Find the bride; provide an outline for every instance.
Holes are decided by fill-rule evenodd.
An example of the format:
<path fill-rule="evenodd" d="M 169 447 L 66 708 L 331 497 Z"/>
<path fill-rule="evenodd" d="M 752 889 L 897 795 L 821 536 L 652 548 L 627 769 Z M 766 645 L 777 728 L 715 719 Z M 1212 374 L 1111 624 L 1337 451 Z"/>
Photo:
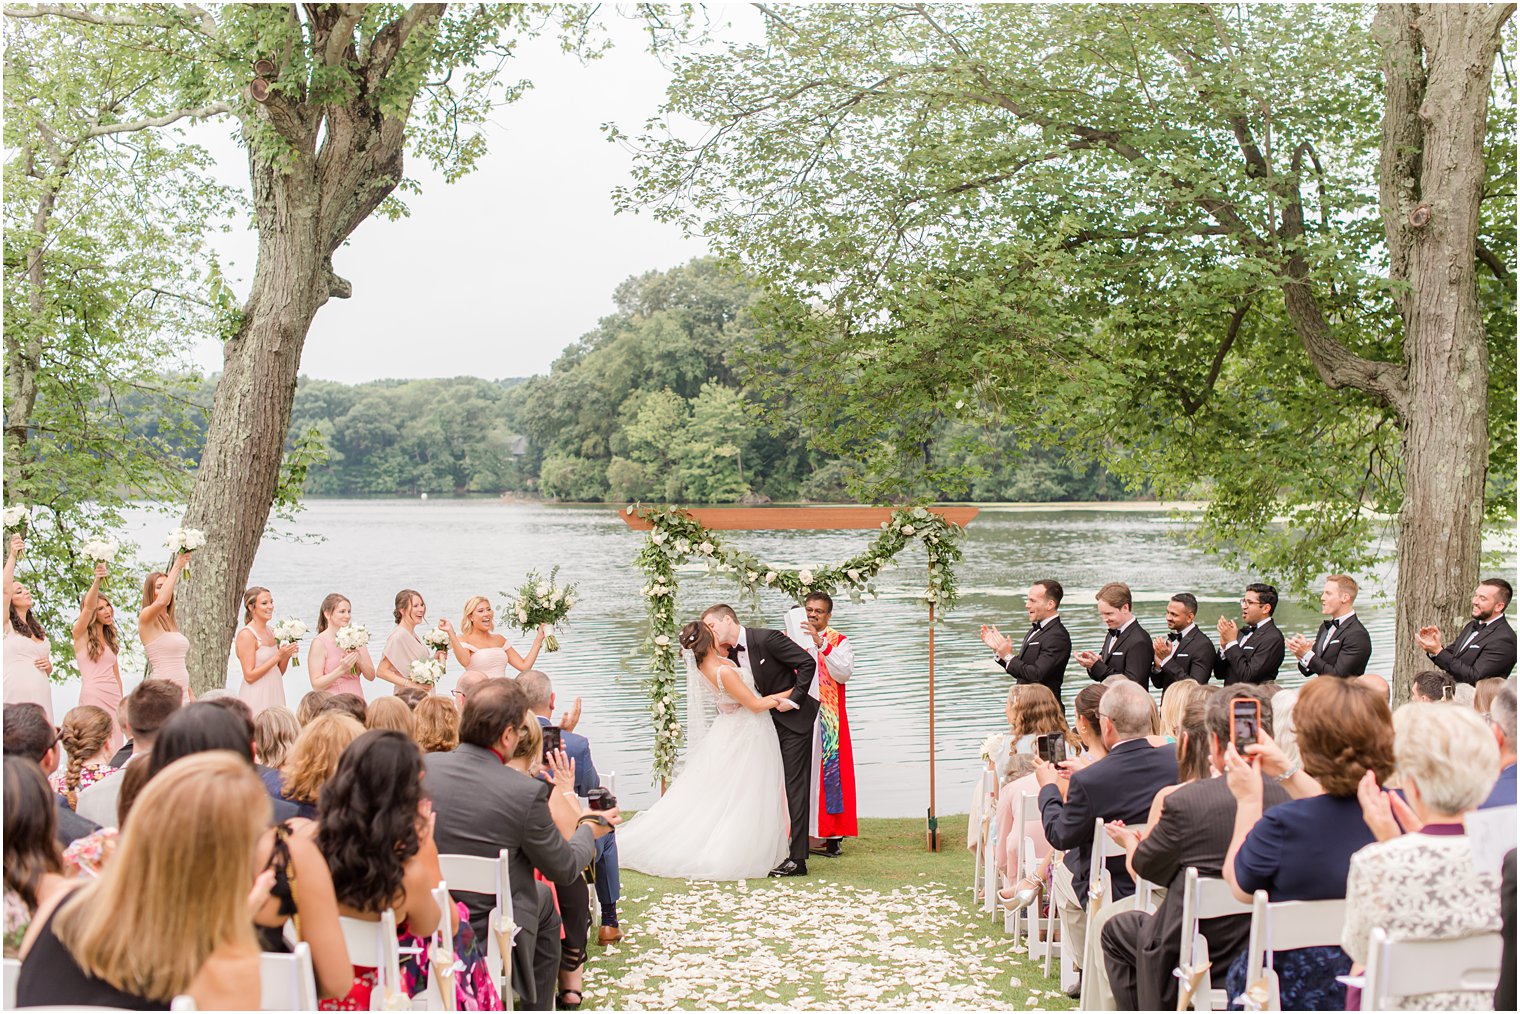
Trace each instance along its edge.
<path fill-rule="evenodd" d="M 796 708 L 786 693 L 760 697 L 743 672 L 719 652 L 711 631 L 700 620 L 685 625 L 680 638 L 688 668 L 688 747 L 683 768 L 662 797 L 652 806 L 618 828 L 619 866 L 657 876 L 695 880 L 724 881 L 763 877 L 787 856 L 790 824 L 783 787 L 783 770 L 776 731 L 768 711 Z M 716 712 L 709 725 L 706 715 L 710 705 Z"/>

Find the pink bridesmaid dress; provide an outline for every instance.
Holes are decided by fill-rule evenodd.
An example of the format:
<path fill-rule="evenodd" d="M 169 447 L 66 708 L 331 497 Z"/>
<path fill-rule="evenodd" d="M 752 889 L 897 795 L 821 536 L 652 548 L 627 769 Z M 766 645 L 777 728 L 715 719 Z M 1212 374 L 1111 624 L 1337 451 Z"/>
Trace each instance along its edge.
<path fill-rule="evenodd" d="M 250 684 L 245 679 L 238 692 L 239 698 L 249 705 L 255 716 L 270 707 L 276 706 L 285 707 L 286 703 L 283 681 L 284 675 L 276 663 L 256 681 Z M 277 641 L 266 644 L 257 641 L 257 633 L 254 634 L 257 646 L 254 661 L 254 668 L 259 667 L 278 655 L 280 649 Z"/>
<path fill-rule="evenodd" d="M 350 693 L 364 698 L 360 674 L 347 669 L 342 674 L 327 687 L 327 692 L 334 694 Z M 345 653 L 336 645 L 336 635 L 330 630 L 318 636 L 326 638 L 326 653 L 324 659 L 324 670 L 322 675 L 328 675 L 339 669 L 341 661 Z"/>
<path fill-rule="evenodd" d="M 118 655 L 107 645 L 102 643 L 100 656 L 92 661 L 87 652 L 77 655 L 77 662 L 81 675 L 81 690 L 78 705 L 93 705 L 104 709 L 112 718 L 112 731 L 110 741 L 113 752 L 120 748 L 124 740 L 123 732 L 115 723 L 122 696 L 122 685 L 117 667 Z"/>
<path fill-rule="evenodd" d="M 149 675 L 153 678 L 167 679 L 180 685 L 182 689 L 182 699 L 186 704 L 192 700 L 189 684 L 189 677 L 186 660 L 189 648 L 188 638 L 178 631 L 162 632 L 155 640 L 145 646 L 144 650 L 151 667 Z"/>
<path fill-rule="evenodd" d="M 507 654 L 507 645 L 497 647 L 473 648 L 468 669 L 480 672 L 490 677 L 498 678 L 507 676 L 508 659 Z M 516 676 L 515 671 L 512 676 Z"/>
<path fill-rule="evenodd" d="M 3 700 L 5 704 L 22 703 L 36 703 L 44 709 L 51 723 L 53 716 L 51 686 L 48 676 L 34 664 L 37 659 L 48 657 L 51 646 L 47 640 L 36 641 L 17 631 L 7 631 L 3 641 Z"/>

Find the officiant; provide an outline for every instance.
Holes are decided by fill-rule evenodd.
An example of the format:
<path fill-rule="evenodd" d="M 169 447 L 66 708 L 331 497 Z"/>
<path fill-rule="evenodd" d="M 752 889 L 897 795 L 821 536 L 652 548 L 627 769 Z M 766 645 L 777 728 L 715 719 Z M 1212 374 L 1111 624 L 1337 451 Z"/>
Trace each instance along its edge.
<path fill-rule="evenodd" d="M 857 836 L 856 800 L 852 750 L 846 708 L 846 685 L 854 670 L 853 648 L 845 635 L 831 627 L 833 600 L 824 592 L 809 593 L 803 606 L 791 609 L 786 619 L 786 632 L 815 659 L 818 668 L 810 693 L 820 704 L 815 728 L 811 784 L 814 790 L 810 808 L 810 853 L 833 858 L 841 854 L 841 839 Z"/>

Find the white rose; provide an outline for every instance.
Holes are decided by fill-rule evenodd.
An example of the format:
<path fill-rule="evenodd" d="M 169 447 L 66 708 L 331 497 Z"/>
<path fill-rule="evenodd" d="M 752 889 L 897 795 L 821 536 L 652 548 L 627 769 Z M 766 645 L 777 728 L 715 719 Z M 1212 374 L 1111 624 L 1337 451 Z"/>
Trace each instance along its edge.
<path fill-rule="evenodd" d="M 702 554 L 707 555 L 711 555 L 714 549 L 715 548 L 711 542 L 705 541 L 698 547 Z"/>
<path fill-rule="evenodd" d="M 663 647 L 667 646 L 671 643 L 669 635 L 663 635 L 663 634 L 654 638 L 654 643 L 659 646 Z"/>
<path fill-rule="evenodd" d="M 666 541 L 667 537 L 666 533 L 662 531 L 655 531 L 651 536 L 651 540 L 657 545 L 661 545 Z"/>
<path fill-rule="evenodd" d="M 914 534 L 915 530 L 914 526 L 910 524 L 911 525 L 905 525 L 902 530 L 903 534 L 910 536 Z"/>
<path fill-rule="evenodd" d="M 764 580 L 767 585 L 773 583 L 777 578 L 777 573 L 773 571 L 770 571 L 766 573 Z"/>
<path fill-rule="evenodd" d="M 807 569 L 803 569 L 798 572 L 798 578 L 801 583 L 805 585 L 811 585 L 813 578 L 812 572 Z"/>
<path fill-rule="evenodd" d="M 846 571 L 847 575 L 852 582 L 858 582 L 861 576 L 860 571 L 852 568 Z"/>

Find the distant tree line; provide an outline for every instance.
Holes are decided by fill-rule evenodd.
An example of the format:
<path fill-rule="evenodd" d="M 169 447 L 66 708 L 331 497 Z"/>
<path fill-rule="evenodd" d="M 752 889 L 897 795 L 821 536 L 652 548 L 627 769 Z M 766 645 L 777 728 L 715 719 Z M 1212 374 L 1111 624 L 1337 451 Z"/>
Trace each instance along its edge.
<path fill-rule="evenodd" d="M 782 406 L 764 404 L 747 382 L 746 356 L 753 346 L 757 326 L 748 312 L 758 293 L 746 280 L 727 272 L 713 259 L 699 259 L 671 270 L 647 273 L 624 282 L 615 293 L 616 311 L 565 350 L 546 375 L 493 381 L 474 377 L 377 381 L 354 385 L 302 378 L 295 397 L 288 454 L 304 441 L 312 459 L 305 476 L 305 493 L 313 496 L 522 494 L 577 501 L 757 502 L 798 500 L 849 501 L 863 462 L 813 450 L 807 434 Z M 965 423 L 947 422 L 923 451 L 934 461 L 939 486 L 924 491 L 938 498 L 1021 501 L 1106 500 L 1136 496 L 1091 460 L 1068 461 L 1057 451 L 1023 447 L 1013 430 L 974 434 Z M 154 404 L 133 405 L 128 398 L 128 413 L 143 436 L 169 443 L 192 467 L 198 459 L 205 423 L 161 433 Z M 209 407 L 215 378 L 188 381 L 189 400 Z"/>

